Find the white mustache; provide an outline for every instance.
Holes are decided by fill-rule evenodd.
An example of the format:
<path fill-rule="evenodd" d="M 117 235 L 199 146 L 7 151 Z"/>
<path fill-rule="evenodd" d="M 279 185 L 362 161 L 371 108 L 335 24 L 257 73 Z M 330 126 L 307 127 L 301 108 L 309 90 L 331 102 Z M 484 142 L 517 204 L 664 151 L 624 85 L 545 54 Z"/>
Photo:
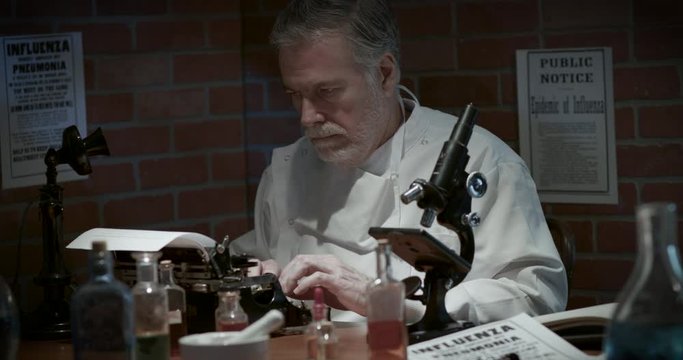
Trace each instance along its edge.
<path fill-rule="evenodd" d="M 346 131 L 338 125 L 331 123 L 322 123 L 324 124 L 313 127 L 305 128 L 305 135 L 311 139 L 322 138 L 334 135 L 345 135 Z"/>

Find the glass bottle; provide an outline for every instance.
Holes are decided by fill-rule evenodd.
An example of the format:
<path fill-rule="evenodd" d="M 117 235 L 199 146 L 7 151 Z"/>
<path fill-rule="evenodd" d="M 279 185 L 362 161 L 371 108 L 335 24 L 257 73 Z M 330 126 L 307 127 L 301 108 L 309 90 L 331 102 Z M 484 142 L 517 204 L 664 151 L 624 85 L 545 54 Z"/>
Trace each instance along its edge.
<path fill-rule="evenodd" d="M 11 360 L 16 358 L 19 344 L 19 317 L 17 305 L 10 288 L 4 281 L 2 276 L 0 276 L 0 359 L 9 359 Z"/>
<path fill-rule="evenodd" d="M 176 284 L 173 273 L 174 265 L 170 260 L 162 260 L 159 265 L 160 275 L 160 283 L 167 292 L 168 302 L 168 315 L 171 349 L 172 355 L 180 355 L 179 343 L 178 342 L 179 338 L 187 334 L 187 321 L 186 294 L 184 289 L 180 286 Z"/>
<path fill-rule="evenodd" d="M 131 255 L 136 261 L 137 281 L 132 290 L 135 305 L 136 351 L 136 360 L 166 360 L 170 358 L 170 346 L 168 316 L 168 299 L 166 290 L 158 283 L 157 261 L 161 254 L 157 252 L 138 252 Z"/>
<path fill-rule="evenodd" d="M 407 359 L 407 328 L 404 322 L 405 315 L 404 310 L 405 289 L 403 283 L 394 279 L 391 275 L 391 246 L 386 239 L 380 239 L 376 248 L 377 266 L 377 278 L 369 284 L 367 294 L 368 343 L 370 354 L 370 359 Z"/>
<path fill-rule="evenodd" d="M 89 281 L 78 288 L 71 301 L 71 325 L 74 359 L 133 359 L 135 343 L 133 309 L 133 301 L 131 291 L 128 287 L 113 276 L 113 262 L 111 253 L 107 250 L 106 241 L 93 241 L 91 250 L 88 255 L 88 265 Z"/>
<path fill-rule="evenodd" d="M 218 291 L 219 302 L 215 312 L 216 331 L 238 331 L 247 327 L 249 323 L 247 314 L 244 311 L 240 304 L 240 294 L 238 289 Z"/>
<path fill-rule="evenodd" d="M 683 359 L 683 271 L 681 267 L 680 254 L 677 245 L 677 218 L 675 205 L 670 203 L 647 203 L 639 206 L 636 211 L 636 221 L 638 238 L 638 254 L 634 270 L 617 298 L 618 304 L 608 327 L 603 349 L 607 359 Z"/>
<path fill-rule="evenodd" d="M 307 360 L 323 360 L 336 358 L 338 340 L 336 334 L 334 324 L 326 319 L 327 308 L 324 302 L 324 295 L 322 287 L 316 287 L 314 291 L 313 320 L 307 327 L 304 336 L 308 355 Z"/>

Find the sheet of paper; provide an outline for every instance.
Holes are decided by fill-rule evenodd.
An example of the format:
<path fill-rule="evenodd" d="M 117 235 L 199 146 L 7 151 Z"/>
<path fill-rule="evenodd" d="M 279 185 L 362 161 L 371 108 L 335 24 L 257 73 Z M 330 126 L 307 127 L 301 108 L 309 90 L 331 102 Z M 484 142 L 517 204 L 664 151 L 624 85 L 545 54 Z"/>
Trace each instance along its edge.
<path fill-rule="evenodd" d="M 215 241 L 207 236 L 198 233 L 186 232 L 143 230 L 126 229 L 104 228 L 93 228 L 80 235 L 67 246 L 68 249 L 81 249 L 90 250 L 92 241 L 105 241 L 107 244 L 107 249 L 111 251 L 158 251 L 165 247 L 194 248 L 204 249 L 208 247 L 211 248 L 215 246 Z"/>
<path fill-rule="evenodd" d="M 464 360 L 487 359 L 500 359 L 514 353 L 518 358 L 526 360 L 541 359 L 547 360 L 552 359 L 598 359 L 599 357 L 588 355 L 566 341 L 526 314 L 520 314 L 508 319 L 475 327 L 409 346 L 408 351 L 408 359 L 413 360 L 453 359 Z"/>

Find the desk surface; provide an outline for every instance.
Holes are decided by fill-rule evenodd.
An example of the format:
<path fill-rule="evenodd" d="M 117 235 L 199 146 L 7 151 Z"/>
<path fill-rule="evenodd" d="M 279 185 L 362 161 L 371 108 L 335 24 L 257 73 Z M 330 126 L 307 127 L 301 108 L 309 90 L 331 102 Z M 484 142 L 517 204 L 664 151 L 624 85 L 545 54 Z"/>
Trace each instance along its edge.
<path fill-rule="evenodd" d="M 72 346 L 70 340 L 61 340 L 59 341 L 21 341 L 19 349 L 18 360 L 33 360 L 38 359 L 63 360 L 73 360 L 73 355 Z M 338 328 L 337 331 L 339 341 L 338 350 L 344 350 L 338 352 L 337 360 L 350 360 L 363 359 L 367 358 L 366 330 L 366 326 L 350 327 Z M 303 335 L 293 335 L 273 338 L 270 341 L 270 359 L 277 360 L 300 360 L 306 358 L 306 349 Z M 181 360 L 177 357 L 172 359 Z"/>

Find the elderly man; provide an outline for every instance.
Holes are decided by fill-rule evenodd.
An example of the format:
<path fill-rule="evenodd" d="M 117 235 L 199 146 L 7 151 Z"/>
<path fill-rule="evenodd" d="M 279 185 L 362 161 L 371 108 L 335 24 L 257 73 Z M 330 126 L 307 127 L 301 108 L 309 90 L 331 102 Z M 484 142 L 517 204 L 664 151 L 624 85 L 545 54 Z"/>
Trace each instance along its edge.
<path fill-rule="evenodd" d="M 383 0 L 292 0 L 278 17 L 271 35 L 271 42 L 278 50 L 282 81 L 299 115 L 305 135 L 293 144 L 274 150 L 270 165 L 263 174 L 256 198 L 255 229 L 233 242 L 233 251 L 250 253 L 261 260 L 260 271 L 278 274 L 285 293 L 292 298 L 310 299 L 314 286 L 324 286 L 327 304 L 340 311 L 332 313 L 335 320 L 357 319 L 366 314 L 366 285 L 375 274 L 374 239 L 367 234 L 371 226 L 419 228 L 422 211 L 415 204 L 405 205 L 398 199 L 415 178 L 429 178 L 437 158 L 457 119 L 450 115 L 421 106 L 415 97 L 400 85 L 399 33 L 387 3 Z M 501 319 L 519 312 L 535 315 L 563 310 L 567 300 L 567 285 L 564 269 L 547 227 L 533 181 L 523 161 L 506 144 L 484 129 L 475 127 L 468 146 L 470 158 L 466 171 L 479 171 L 487 177 L 489 188 L 485 197 L 472 200 L 472 209 L 480 214 L 483 223 L 474 229 L 475 253 L 471 270 L 461 284 L 446 292 L 446 309 L 452 318 L 480 323 Z M 435 223 L 428 231 L 447 246 L 458 252 L 460 246 L 456 233 Z M 394 276 L 399 279 L 420 273 L 398 257 L 393 263 Z M 424 309 L 417 302 L 408 304 L 407 321 L 416 321 Z"/>

